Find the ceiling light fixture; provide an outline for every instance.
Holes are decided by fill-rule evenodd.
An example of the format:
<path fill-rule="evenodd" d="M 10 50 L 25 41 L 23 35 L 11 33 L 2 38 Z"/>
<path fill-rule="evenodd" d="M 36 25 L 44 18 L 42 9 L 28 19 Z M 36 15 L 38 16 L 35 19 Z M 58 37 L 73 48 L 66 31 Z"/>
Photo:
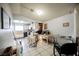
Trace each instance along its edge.
<path fill-rule="evenodd" d="M 35 12 L 39 15 L 43 15 L 43 11 L 42 10 L 38 10 Z"/>

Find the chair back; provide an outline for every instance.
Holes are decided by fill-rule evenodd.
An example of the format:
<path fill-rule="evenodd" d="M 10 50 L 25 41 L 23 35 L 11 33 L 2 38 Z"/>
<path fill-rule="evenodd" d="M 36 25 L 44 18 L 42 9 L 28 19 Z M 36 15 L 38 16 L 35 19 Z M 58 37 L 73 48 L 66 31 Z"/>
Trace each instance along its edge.
<path fill-rule="evenodd" d="M 61 51 L 61 54 L 69 55 L 73 55 L 77 53 L 77 44 L 75 43 L 67 43 L 63 45 L 62 44 L 60 51 L 61 49 L 60 53 Z"/>

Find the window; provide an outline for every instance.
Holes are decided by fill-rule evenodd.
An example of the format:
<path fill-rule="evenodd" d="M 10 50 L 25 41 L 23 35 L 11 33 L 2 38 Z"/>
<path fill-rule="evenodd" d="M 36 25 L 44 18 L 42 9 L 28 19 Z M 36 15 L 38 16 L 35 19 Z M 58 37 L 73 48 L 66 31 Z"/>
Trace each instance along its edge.
<path fill-rule="evenodd" d="M 21 24 L 15 24 L 15 31 L 23 31 L 23 25 Z"/>
<path fill-rule="evenodd" d="M 16 23 L 15 27 L 15 31 L 23 31 L 23 25 L 17 25 Z"/>
<path fill-rule="evenodd" d="M 23 31 L 23 25 L 24 21 L 16 20 L 12 21 L 14 22 L 14 30 L 17 31 Z"/>

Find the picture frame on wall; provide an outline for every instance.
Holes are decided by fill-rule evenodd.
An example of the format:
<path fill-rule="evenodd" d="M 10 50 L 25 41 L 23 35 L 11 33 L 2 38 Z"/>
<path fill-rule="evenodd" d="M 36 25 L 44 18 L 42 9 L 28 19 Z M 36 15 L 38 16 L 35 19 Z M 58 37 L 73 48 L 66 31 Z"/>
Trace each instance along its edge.
<path fill-rule="evenodd" d="M 9 29 L 10 27 L 10 17 L 9 16 L 3 8 L 1 6 L 1 28 L 4 29 Z"/>
<path fill-rule="evenodd" d="M 63 25 L 63 27 L 69 27 L 69 22 L 64 22 Z"/>

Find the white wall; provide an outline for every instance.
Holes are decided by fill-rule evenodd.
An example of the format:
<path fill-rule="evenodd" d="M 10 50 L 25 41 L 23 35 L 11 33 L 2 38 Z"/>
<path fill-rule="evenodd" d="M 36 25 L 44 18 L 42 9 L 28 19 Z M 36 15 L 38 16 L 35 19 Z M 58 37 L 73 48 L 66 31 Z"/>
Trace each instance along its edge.
<path fill-rule="evenodd" d="M 12 35 L 12 30 L 10 29 L 0 29 L 0 49 L 3 48 L 5 48 L 9 46 L 15 46 L 16 44 L 14 40 L 13 33 Z M 0 8 L 3 7 L 6 12 L 11 18 L 12 19 L 13 19 L 12 16 L 10 8 L 8 4 L 0 4 Z M 1 19 L 0 18 L 0 20 L 1 20 Z"/>
<path fill-rule="evenodd" d="M 54 19 L 47 21 L 48 25 L 48 29 L 55 35 L 57 34 L 67 36 L 74 36 L 74 14 L 72 13 L 73 14 L 68 14 Z M 65 22 L 69 22 L 69 27 L 63 27 L 63 23 Z"/>
<path fill-rule="evenodd" d="M 1 4 L 1 8 L 2 6 L 6 12 L 7 14 L 8 12 L 8 14 L 12 19 L 12 15 L 11 10 L 9 4 L 6 3 L 2 4 L 1 2 L 0 6 Z"/>

